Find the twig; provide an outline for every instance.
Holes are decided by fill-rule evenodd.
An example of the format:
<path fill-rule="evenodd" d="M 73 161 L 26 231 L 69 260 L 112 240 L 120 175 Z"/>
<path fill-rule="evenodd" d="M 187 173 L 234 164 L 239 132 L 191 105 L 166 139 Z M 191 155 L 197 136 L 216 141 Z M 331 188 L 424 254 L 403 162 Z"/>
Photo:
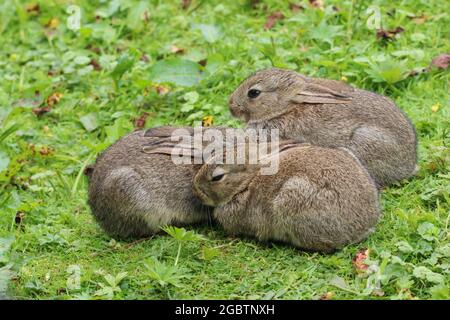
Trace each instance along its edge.
<path fill-rule="evenodd" d="M 148 240 L 150 240 L 155 236 L 149 236 L 151 237 L 142 238 L 134 241 L 130 243 L 125 245 L 124 247 L 128 249 L 129 248 L 135 245 Z"/>

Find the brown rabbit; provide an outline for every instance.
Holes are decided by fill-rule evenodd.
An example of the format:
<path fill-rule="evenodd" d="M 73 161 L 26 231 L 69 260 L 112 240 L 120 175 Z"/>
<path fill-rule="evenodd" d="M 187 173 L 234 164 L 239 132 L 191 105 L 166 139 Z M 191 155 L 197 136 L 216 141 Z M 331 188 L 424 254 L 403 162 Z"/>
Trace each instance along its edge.
<path fill-rule="evenodd" d="M 161 143 L 169 139 L 175 128 L 166 126 L 135 132 L 124 137 L 108 148 L 96 161 L 95 165 L 87 170 L 89 178 L 89 198 L 88 202 L 96 219 L 102 227 L 109 235 L 121 238 L 140 237 L 151 235 L 160 231 L 160 227 L 164 225 L 185 225 L 207 221 L 209 209 L 200 203 L 194 196 L 192 192 L 192 179 L 199 166 L 187 164 L 177 165 L 172 162 L 170 154 L 163 149 L 159 152 L 151 152 L 152 146 L 158 145 L 161 149 Z M 193 128 L 183 128 L 191 132 Z"/>
<path fill-rule="evenodd" d="M 230 97 L 230 110 L 233 115 L 245 120 L 248 128 L 279 129 L 282 139 L 295 139 L 323 146 L 349 148 L 359 159 L 380 187 L 413 176 L 417 160 L 415 130 L 408 118 L 390 99 L 371 92 L 355 88 L 338 81 L 307 77 L 296 72 L 274 68 L 256 72 L 242 83 Z"/>
<path fill-rule="evenodd" d="M 214 158 L 202 166 L 193 179 L 194 192 L 205 205 L 215 206 L 213 217 L 231 234 L 252 236 L 264 241 L 274 240 L 289 243 L 300 248 L 313 251 L 330 252 L 345 245 L 363 240 L 374 228 L 380 215 L 377 188 L 366 170 L 352 153 L 344 148 L 329 148 L 304 144 L 285 144 L 280 147 L 279 155 L 279 171 L 274 175 L 260 175 L 261 164 L 215 164 Z"/>

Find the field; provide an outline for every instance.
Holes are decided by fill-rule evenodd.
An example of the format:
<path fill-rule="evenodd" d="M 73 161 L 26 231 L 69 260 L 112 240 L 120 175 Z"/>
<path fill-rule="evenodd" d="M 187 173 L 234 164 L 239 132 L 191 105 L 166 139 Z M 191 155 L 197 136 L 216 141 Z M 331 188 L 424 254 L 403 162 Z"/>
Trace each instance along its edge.
<path fill-rule="evenodd" d="M 446 1 L 281 1 L 149 1 L 127 0 L 97 1 L 21 1 L 5 0 L 0 3 L 0 228 L 0 295 L 18 299 L 406 299 L 449 299 L 450 270 L 449 213 L 450 78 L 448 69 L 450 49 L 450 3 Z M 111 239 L 95 224 L 87 204 L 87 180 L 82 171 L 99 153 L 123 135 L 138 128 L 160 125 L 194 125 L 213 121 L 215 125 L 242 126 L 228 111 L 228 97 L 240 82 L 253 72 L 271 66 L 290 68 L 311 76 L 335 79 L 388 96 L 409 116 L 417 129 L 420 169 L 414 178 L 383 190 L 381 197 L 383 215 L 375 233 L 362 243 L 350 246 L 330 255 L 306 253 L 282 244 L 262 244 L 250 239 L 230 238 L 214 225 L 174 229 L 153 238 L 127 242 Z"/>

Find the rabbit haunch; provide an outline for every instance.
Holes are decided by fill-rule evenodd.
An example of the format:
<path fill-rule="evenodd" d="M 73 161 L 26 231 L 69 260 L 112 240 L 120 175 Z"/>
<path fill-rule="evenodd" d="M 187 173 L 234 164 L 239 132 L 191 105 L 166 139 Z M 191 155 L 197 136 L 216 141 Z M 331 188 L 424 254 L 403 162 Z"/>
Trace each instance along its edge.
<path fill-rule="evenodd" d="M 175 165 L 169 155 L 163 153 L 147 154 L 144 149 L 168 140 L 176 128 L 166 127 L 160 127 L 142 131 L 138 131 L 125 136 L 111 146 L 98 157 L 95 164 L 89 171 L 89 197 L 88 201 L 93 215 L 101 226 L 109 235 L 124 238 L 149 236 L 160 231 L 160 227 L 164 225 L 184 225 L 208 221 L 209 210 L 196 199 L 192 192 L 192 179 L 197 170 L 194 165 Z"/>

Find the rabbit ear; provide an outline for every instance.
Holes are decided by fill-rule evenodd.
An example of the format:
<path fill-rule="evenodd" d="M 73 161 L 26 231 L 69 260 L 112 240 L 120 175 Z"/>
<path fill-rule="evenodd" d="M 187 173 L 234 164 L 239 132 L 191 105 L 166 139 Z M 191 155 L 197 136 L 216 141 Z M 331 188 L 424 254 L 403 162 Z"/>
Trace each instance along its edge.
<path fill-rule="evenodd" d="M 146 130 L 144 134 L 145 137 L 157 137 L 159 138 L 170 137 L 173 129 L 169 127 L 162 126 L 162 127 L 151 128 Z"/>
<path fill-rule="evenodd" d="M 293 141 L 285 141 L 287 142 L 280 143 L 279 150 L 278 152 L 280 153 L 287 150 L 292 148 L 297 147 L 304 144 Z"/>
<path fill-rule="evenodd" d="M 303 142 L 295 140 L 283 140 L 285 141 L 280 141 L 277 152 L 278 154 L 290 149 L 298 147 L 306 147 L 311 145 L 308 143 Z"/>
<path fill-rule="evenodd" d="M 161 154 L 172 155 L 172 153 L 177 154 L 181 149 L 183 154 L 191 154 L 194 149 L 190 143 L 192 139 L 193 133 L 193 128 L 180 128 L 168 126 L 162 126 L 158 127 L 152 128 L 145 130 L 144 137 L 157 138 L 149 141 L 142 149 L 143 152 L 149 154 Z M 187 141 L 187 143 L 176 143 L 177 137 L 179 141 Z"/>
<path fill-rule="evenodd" d="M 159 127 L 151 128 L 146 130 L 144 134 L 145 137 L 166 138 L 170 138 L 175 131 L 178 130 L 184 130 L 184 134 L 182 135 L 192 135 L 193 133 L 193 129 L 191 128 L 186 127 L 180 128 L 168 126 L 161 126 Z"/>
<path fill-rule="evenodd" d="M 142 151 L 147 154 L 162 154 L 171 156 L 172 155 L 178 155 L 189 156 L 195 159 L 202 159 L 202 150 L 186 144 L 170 143 L 166 143 L 165 142 L 158 144 L 149 144 L 143 147 Z"/>
<path fill-rule="evenodd" d="M 298 90 L 294 90 L 291 98 L 290 99 L 292 102 L 300 104 L 306 103 L 317 104 L 350 103 L 351 97 L 339 93 L 329 88 L 319 84 L 311 82 L 306 82 L 302 88 Z"/>
<path fill-rule="evenodd" d="M 271 158 L 272 157 L 277 156 L 284 152 L 293 148 L 300 147 L 305 148 L 311 146 L 309 143 L 305 143 L 300 141 L 292 140 L 284 140 L 280 142 L 277 150 L 275 150 L 266 156 L 262 157 L 261 160 L 266 160 Z"/>

